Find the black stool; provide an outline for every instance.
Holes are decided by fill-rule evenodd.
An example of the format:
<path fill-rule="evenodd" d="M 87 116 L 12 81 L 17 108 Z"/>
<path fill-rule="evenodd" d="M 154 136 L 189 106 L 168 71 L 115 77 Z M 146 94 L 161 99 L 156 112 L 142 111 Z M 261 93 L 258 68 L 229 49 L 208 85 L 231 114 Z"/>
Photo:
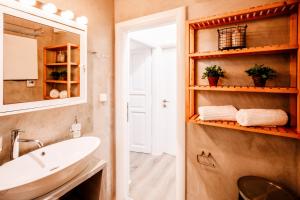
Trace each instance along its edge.
<path fill-rule="evenodd" d="M 239 178 L 237 185 L 238 183 L 239 195 L 239 200 L 257 200 L 255 199 L 264 200 L 296 200 L 296 197 L 295 197 L 289 192 L 281 187 L 270 181 L 266 179 L 260 177 L 250 176 L 247 176 Z"/>

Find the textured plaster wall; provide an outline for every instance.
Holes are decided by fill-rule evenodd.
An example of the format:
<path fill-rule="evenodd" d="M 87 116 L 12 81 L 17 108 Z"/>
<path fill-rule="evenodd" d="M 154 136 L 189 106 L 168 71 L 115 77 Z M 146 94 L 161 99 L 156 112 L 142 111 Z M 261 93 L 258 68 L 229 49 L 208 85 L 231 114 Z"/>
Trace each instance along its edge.
<path fill-rule="evenodd" d="M 71 9 L 78 15 L 85 15 L 89 18 L 88 33 L 88 49 L 91 51 L 96 51 L 97 55 L 88 54 L 88 102 L 87 104 L 56 109 L 9 116 L 5 117 L 0 117 L 0 135 L 4 140 L 4 148 L 0 155 L 0 164 L 8 161 L 10 148 L 10 133 L 11 129 L 18 128 L 22 129 L 26 131 L 21 137 L 39 139 L 47 144 L 62 140 L 66 138 L 70 137 L 69 129 L 74 120 L 75 115 L 78 116 L 78 120 L 82 123 L 84 135 L 94 135 L 101 138 L 101 147 L 98 152 L 97 156 L 108 161 L 108 174 L 107 179 L 108 183 L 107 192 L 110 200 L 113 193 L 113 157 L 114 153 L 113 142 L 113 110 L 114 106 L 113 89 L 113 67 L 114 27 L 114 2 L 105 0 L 48 0 L 54 3 L 61 9 Z M 108 93 L 108 102 L 103 104 L 98 102 L 98 94 L 102 92 Z M 22 144 L 21 151 L 23 153 L 33 148 L 34 146 Z"/>
<path fill-rule="evenodd" d="M 300 194 L 300 142 L 294 140 L 225 129 L 195 125 L 188 125 L 186 133 L 187 145 L 187 158 L 186 162 L 187 172 L 187 200 L 194 200 L 198 199 L 209 200 L 220 200 L 237 199 L 237 189 L 236 182 L 238 177 L 246 175 L 254 175 L 263 176 L 269 178 L 285 185 Z M 154 0 L 150 1 L 146 0 L 115 0 L 115 21 L 116 23 L 162 11 L 175 8 L 181 6 L 187 6 L 187 18 L 192 19 L 241 9 L 266 3 L 276 2 L 278 0 L 159 0 Z M 215 63 L 221 64 L 229 74 L 227 79 L 223 80 L 223 84 L 232 84 L 236 81 L 243 84 L 248 85 L 252 81 L 242 72 L 248 67 L 257 62 L 262 62 L 272 66 L 278 70 L 280 74 L 276 81 L 268 82 L 272 85 L 285 85 L 289 83 L 288 77 L 284 75 L 288 70 L 288 57 L 283 56 L 255 57 L 248 56 L 243 59 L 237 58 L 225 61 L 221 59 L 217 59 L 212 61 L 205 60 L 204 63 L 196 63 L 200 66 Z M 261 95 L 263 96 L 242 94 L 207 93 L 198 97 L 198 100 L 207 105 L 230 103 L 237 105 L 239 107 L 278 107 L 288 110 L 288 98 L 277 98 L 275 102 L 273 96 L 267 95 Z M 264 35 L 263 38 L 256 38 L 255 34 L 250 37 L 251 46 L 259 46 L 262 41 L 268 44 L 275 42 L 284 43 L 289 39 L 281 35 L 286 32 L 287 20 L 283 18 L 279 18 L 274 21 L 262 21 L 257 24 L 250 27 L 249 31 L 253 33 L 268 29 L 269 33 Z M 201 166 L 196 162 L 196 155 L 203 150 L 206 150 L 212 153 L 217 163 L 217 169 L 212 169 Z M 202 43 L 204 50 L 213 49 L 217 48 L 215 41 L 215 33 L 210 32 L 202 34 Z M 274 29 L 277 34 L 271 33 Z M 268 36 L 272 34 L 272 38 Z"/>

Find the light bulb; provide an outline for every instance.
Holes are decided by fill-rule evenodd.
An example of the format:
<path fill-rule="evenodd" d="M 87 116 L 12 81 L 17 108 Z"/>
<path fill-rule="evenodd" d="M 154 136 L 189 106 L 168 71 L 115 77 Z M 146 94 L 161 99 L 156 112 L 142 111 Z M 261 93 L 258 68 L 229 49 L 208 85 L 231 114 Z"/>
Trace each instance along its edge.
<path fill-rule="evenodd" d="M 70 20 L 74 18 L 74 13 L 70 10 L 66 10 L 61 12 L 61 17 L 64 17 L 62 18 L 66 19 Z"/>
<path fill-rule="evenodd" d="M 85 16 L 79 16 L 81 17 L 77 17 L 76 20 L 77 23 L 85 25 L 88 24 L 88 18 Z"/>
<path fill-rule="evenodd" d="M 43 5 L 42 8 L 43 10 L 49 13 L 53 14 L 57 12 L 57 7 L 52 3 L 47 3 Z"/>
<path fill-rule="evenodd" d="M 31 6 L 35 6 L 36 4 L 36 0 L 19 0 L 20 3 Z"/>

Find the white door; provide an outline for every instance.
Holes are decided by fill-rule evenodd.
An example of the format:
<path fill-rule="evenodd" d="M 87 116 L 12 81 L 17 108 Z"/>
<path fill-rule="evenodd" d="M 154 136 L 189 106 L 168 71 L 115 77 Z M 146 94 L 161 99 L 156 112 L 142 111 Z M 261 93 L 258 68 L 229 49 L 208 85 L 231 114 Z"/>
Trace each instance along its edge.
<path fill-rule="evenodd" d="M 178 113 L 176 111 L 177 106 L 176 95 L 176 91 L 177 83 L 176 79 L 177 75 L 176 70 L 177 72 L 176 66 L 177 68 L 176 61 L 176 48 L 163 48 L 161 54 L 162 63 L 160 67 L 159 84 L 159 102 L 160 100 L 159 119 L 160 123 L 159 124 L 160 134 L 162 137 L 163 143 L 162 141 L 163 147 L 162 145 L 163 152 L 165 152 L 172 155 L 176 155 L 176 136 L 177 132 L 176 127 L 176 118 Z"/>
<path fill-rule="evenodd" d="M 143 49 L 131 50 L 130 55 L 130 72 L 129 95 L 129 103 L 128 107 L 129 115 L 129 131 L 130 151 L 140 152 L 145 153 L 151 153 L 151 48 L 145 48 Z"/>

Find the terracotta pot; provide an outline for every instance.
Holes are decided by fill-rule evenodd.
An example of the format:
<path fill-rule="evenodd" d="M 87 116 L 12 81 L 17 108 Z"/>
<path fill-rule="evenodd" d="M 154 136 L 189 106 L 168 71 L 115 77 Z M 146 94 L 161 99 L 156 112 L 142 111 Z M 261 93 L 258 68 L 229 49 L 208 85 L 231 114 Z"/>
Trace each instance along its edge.
<path fill-rule="evenodd" d="M 61 75 L 60 79 L 66 81 L 67 79 L 67 75 Z"/>
<path fill-rule="evenodd" d="M 253 82 L 254 80 L 254 85 L 257 87 L 265 87 L 267 79 L 265 79 L 260 76 L 252 76 Z"/>
<path fill-rule="evenodd" d="M 219 78 L 220 77 L 208 77 L 209 85 L 212 86 L 217 86 Z"/>

